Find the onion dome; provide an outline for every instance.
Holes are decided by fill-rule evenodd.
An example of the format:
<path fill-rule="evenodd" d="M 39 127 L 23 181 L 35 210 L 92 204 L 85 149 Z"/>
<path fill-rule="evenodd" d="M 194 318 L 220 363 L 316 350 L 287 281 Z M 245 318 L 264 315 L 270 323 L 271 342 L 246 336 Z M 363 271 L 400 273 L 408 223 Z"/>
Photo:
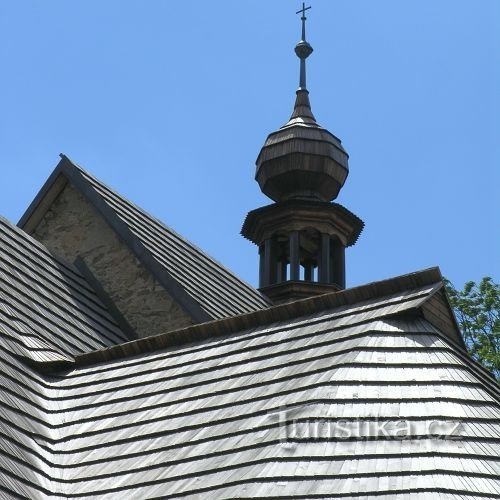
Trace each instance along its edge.
<path fill-rule="evenodd" d="M 330 201 L 336 198 L 348 175 L 348 155 L 338 138 L 318 124 L 311 110 L 308 91 L 306 87 L 306 59 L 313 51 L 312 47 L 305 39 L 305 11 L 302 10 L 302 38 L 295 48 L 295 52 L 300 60 L 300 81 L 293 112 L 288 122 L 275 132 L 269 134 L 257 159 L 256 179 L 263 193 L 275 201 L 300 198 Z"/>

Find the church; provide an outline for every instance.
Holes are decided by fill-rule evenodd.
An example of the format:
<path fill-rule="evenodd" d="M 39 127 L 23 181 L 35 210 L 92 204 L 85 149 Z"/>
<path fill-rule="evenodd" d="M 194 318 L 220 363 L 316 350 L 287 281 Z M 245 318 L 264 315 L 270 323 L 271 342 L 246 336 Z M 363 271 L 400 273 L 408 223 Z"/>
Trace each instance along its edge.
<path fill-rule="evenodd" d="M 312 111 L 306 79 L 306 61 L 313 50 L 306 38 L 306 9 L 301 7 L 302 35 L 295 49 L 300 65 L 299 85 L 290 119 L 279 129 L 270 133 L 257 157 L 255 179 L 271 203 L 250 211 L 243 222 L 241 235 L 254 244 L 260 287 L 255 289 L 162 222 L 128 200 L 64 155 L 16 226 L 0 216 L 0 499 L 140 499 L 163 498 L 236 499 L 489 499 L 500 498 L 500 392 L 497 382 L 467 352 L 437 267 L 352 288 L 345 288 L 349 247 L 356 244 L 364 228 L 362 219 L 335 201 L 349 174 L 348 155 L 340 139 L 319 124 Z"/>

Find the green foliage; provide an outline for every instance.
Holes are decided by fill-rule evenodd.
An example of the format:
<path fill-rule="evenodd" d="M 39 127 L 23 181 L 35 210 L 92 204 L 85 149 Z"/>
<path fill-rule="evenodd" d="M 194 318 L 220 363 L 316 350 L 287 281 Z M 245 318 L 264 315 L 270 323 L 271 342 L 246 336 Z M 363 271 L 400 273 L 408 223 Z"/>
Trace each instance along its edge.
<path fill-rule="evenodd" d="M 484 277 L 478 284 L 473 281 L 466 282 L 462 291 L 458 290 L 445 278 L 446 290 L 455 313 L 466 345 L 472 357 L 480 363 L 496 377 L 500 377 L 500 285 L 493 282 L 490 277 Z"/>

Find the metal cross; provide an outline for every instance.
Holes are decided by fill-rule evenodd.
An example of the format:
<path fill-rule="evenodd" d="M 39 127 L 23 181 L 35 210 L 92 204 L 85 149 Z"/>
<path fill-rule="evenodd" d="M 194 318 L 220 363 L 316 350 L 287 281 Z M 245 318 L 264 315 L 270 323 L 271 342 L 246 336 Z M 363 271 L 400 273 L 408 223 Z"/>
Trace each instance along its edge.
<path fill-rule="evenodd" d="M 306 19 L 305 12 L 310 9 L 311 9 L 311 6 L 307 7 L 305 7 L 305 2 L 303 2 L 302 5 L 302 9 L 296 12 L 296 14 L 302 14 L 301 18 L 302 24 L 302 40 L 306 41 L 305 40 L 305 22 L 307 18 Z"/>
<path fill-rule="evenodd" d="M 311 9 L 311 6 L 307 7 L 305 7 L 305 3 L 303 1 L 302 5 L 302 9 L 296 12 L 296 14 L 302 13 L 302 18 L 300 19 L 304 18 L 305 20 L 305 11 Z"/>

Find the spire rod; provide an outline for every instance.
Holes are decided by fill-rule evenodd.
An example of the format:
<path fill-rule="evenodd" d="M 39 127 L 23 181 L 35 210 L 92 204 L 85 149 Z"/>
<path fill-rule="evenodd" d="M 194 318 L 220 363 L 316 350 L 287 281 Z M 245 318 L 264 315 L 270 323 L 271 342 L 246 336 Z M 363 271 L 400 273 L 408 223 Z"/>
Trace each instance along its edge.
<path fill-rule="evenodd" d="M 302 4 L 302 9 L 296 12 L 296 14 L 301 14 L 302 28 L 302 35 L 301 39 L 295 48 L 295 54 L 299 57 L 300 61 L 300 70 L 299 91 L 303 90 L 307 91 L 306 80 L 306 66 L 305 62 L 308 56 L 313 52 L 313 48 L 311 46 L 306 40 L 306 34 L 305 23 L 306 19 L 305 12 L 312 7 L 306 7 L 304 1 Z"/>

